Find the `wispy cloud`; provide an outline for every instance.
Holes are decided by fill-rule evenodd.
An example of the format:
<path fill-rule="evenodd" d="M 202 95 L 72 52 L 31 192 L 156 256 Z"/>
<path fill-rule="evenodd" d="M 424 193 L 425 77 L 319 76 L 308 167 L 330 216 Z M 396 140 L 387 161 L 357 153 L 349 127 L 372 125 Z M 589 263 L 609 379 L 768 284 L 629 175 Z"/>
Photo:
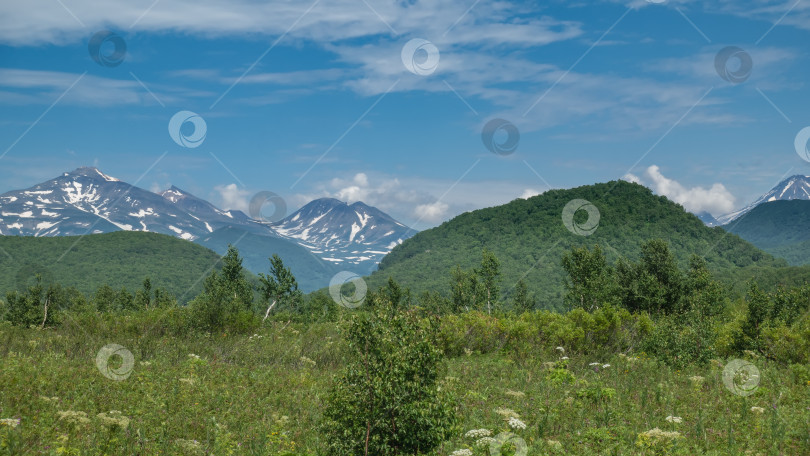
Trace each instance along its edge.
<path fill-rule="evenodd" d="M 0 86 L 13 90 L 0 92 L 0 102 L 11 104 L 26 104 L 51 103 L 55 97 L 62 93 L 76 81 L 80 74 L 67 72 L 4 68 L 0 68 Z M 61 103 L 95 106 L 130 105 L 142 104 L 157 105 L 157 101 L 135 79 L 110 79 L 86 74 L 65 96 Z M 175 96 L 161 93 L 160 98 L 167 101 L 177 100 Z"/>

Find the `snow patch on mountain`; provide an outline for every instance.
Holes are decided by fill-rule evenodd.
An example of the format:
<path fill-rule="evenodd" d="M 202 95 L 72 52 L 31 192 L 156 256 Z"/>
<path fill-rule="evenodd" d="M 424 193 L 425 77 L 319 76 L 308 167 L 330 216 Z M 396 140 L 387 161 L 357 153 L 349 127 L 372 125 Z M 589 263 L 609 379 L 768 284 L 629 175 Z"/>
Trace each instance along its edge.
<path fill-rule="evenodd" d="M 778 184 L 769 191 L 750 204 L 738 210 L 716 218 L 719 224 L 725 225 L 748 213 L 754 208 L 760 204 L 778 200 L 810 200 L 810 176 L 798 175 L 794 175 L 784 180 Z"/>

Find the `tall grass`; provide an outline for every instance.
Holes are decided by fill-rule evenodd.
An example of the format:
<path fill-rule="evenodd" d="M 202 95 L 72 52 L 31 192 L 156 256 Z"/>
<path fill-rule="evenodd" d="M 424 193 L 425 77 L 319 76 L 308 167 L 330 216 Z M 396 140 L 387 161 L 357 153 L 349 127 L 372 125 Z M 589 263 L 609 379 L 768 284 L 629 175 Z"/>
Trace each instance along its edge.
<path fill-rule="evenodd" d="M 247 334 L 194 332 L 187 327 L 181 314 L 173 311 L 159 315 L 133 314 L 126 316 L 85 315 L 68 318 L 60 328 L 40 330 L 0 325 L 0 418 L 20 419 L 20 425 L 0 424 L 0 454 L 76 454 L 99 455 L 239 454 L 260 455 L 318 454 L 322 444 L 317 428 L 332 379 L 341 369 L 345 351 L 338 322 L 305 324 L 270 322 Z M 521 317 L 490 317 L 475 313 L 444 318 L 444 349 L 450 356 L 441 386 L 455 394 L 463 427 L 435 454 L 446 455 L 466 449 L 476 456 L 491 455 L 492 442 L 464 436 L 471 429 L 485 429 L 505 455 L 525 442 L 527 454 L 712 454 L 810 454 L 810 386 L 800 370 L 752 354 L 746 356 L 762 373 L 757 390 L 747 398 L 734 395 L 722 383 L 723 360 L 677 370 L 638 351 L 634 343 L 650 322 L 626 315 L 588 321 L 534 314 Z M 115 382 L 101 374 L 95 361 L 100 348 L 114 342 L 132 352 L 135 362 L 127 379 Z M 117 424 L 97 415 L 119 410 L 130 422 Z M 112 369 L 119 369 L 120 360 L 113 356 Z M 496 437 L 512 438 L 503 444 Z"/>

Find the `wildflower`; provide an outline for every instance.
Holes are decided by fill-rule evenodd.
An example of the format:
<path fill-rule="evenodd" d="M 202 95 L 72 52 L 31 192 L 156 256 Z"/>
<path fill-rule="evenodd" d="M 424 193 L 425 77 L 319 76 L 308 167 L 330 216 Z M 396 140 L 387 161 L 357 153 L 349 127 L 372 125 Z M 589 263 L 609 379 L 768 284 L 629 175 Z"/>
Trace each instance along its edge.
<path fill-rule="evenodd" d="M 201 444 L 197 440 L 175 439 L 175 444 L 187 452 L 194 454 L 203 454 L 203 450 Z"/>
<path fill-rule="evenodd" d="M 514 418 L 519 418 L 519 416 L 514 410 L 507 408 L 502 408 L 498 407 L 500 408 L 495 409 L 495 412 L 500 415 L 505 419 Z"/>
<path fill-rule="evenodd" d="M 78 425 L 91 423 L 89 418 L 88 418 L 86 413 L 81 411 L 58 411 L 59 417 L 60 420 L 64 420 L 70 424 Z"/>
<path fill-rule="evenodd" d="M 475 442 L 475 446 L 482 447 L 487 447 L 496 442 L 496 439 L 495 439 L 491 437 L 482 437 Z"/>
<path fill-rule="evenodd" d="M 602 367 L 604 369 L 611 367 L 611 365 L 609 364 L 603 364 Z"/>
<path fill-rule="evenodd" d="M 556 440 L 547 440 L 546 443 L 549 447 L 555 450 L 562 450 L 562 443 Z"/>
<path fill-rule="evenodd" d="M 310 365 L 311 367 L 315 367 L 316 366 L 316 362 L 313 360 L 305 356 L 303 356 L 299 359 L 304 363 Z"/>
<path fill-rule="evenodd" d="M 59 397 L 54 396 L 50 397 L 44 396 L 39 396 L 40 399 L 46 402 L 55 402 L 59 401 Z"/>
<path fill-rule="evenodd" d="M 666 421 L 672 423 L 678 424 L 682 422 L 682 418 L 677 416 L 671 416 L 671 415 L 666 417 Z"/>
<path fill-rule="evenodd" d="M 505 394 L 516 398 L 521 398 L 525 397 L 525 393 L 524 393 L 520 391 L 507 390 Z"/>
<path fill-rule="evenodd" d="M 588 366 L 597 366 L 601 364 L 602 363 L 597 362 L 593 362 L 588 364 L 590 365 Z"/>
<path fill-rule="evenodd" d="M 15 428 L 20 425 L 21 421 L 20 419 L 8 418 L 3 418 L 5 419 L 0 419 L 0 427 L 6 426 L 8 427 Z"/>
<path fill-rule="evenodd" d="M 475 438 L 488 437 L 492 435 L 491 431 L 488 429 L 475 429 L 468 431 L 465 435 L 465 437 L 470 438 Z"/>
<path fill-rule="evenodd" d="M 151 362 L 147 361 L 140 361 L 139 364 L 144 367 L 146 367 L 151 366 Z"/>
<path fill-rule="evenodd" d="M 200 356 L 192 353 L 191 353 L 187 356 L 192 360 L 199 360 L 201 359 Z"/>
<path fill-rule="evenodd" d="M 471 356 L 473 352 L 471 349 L 465 347 L 464 350 L 466 356 Z"/>
<path fill-rule="evenodd" d="M 561 352 L 562 353 L 566 352 L 565 351 L 565 350 L 562 346 L 558 346 L 557 348 L 556 346 L 556 350 Z"/>
<path fill-rule="evenodd" d="M 111 430 L 120 429 L 125 430 L 128 426 L 130 422 L 130 418 L 126 417 L 119 411 L 113 410 L 108 413 L 99 413 L 97 416 L 101 421 L 103 425 L 107 427 Z"/>
<path fill-rule="evenodd" d="M 509 417 L 508 424 L 512 429 L 521 430 L 526 429 L 526 424 L 519 419 L 514 417 L 510 418 Z"/>
<path fill-rule="evenodd" d="M 452 452 L 450 456 L 473 456 L 473 454 L 471 450 L 467 449 L 461 449 L 453 452 Z"/>
<path fill-rule="evenodd" d="M 704 382 L 705 378 L 701 376 L 696 376 L 698 375 L 689 377 L 689 380 L 696 386 L 700 386 Z"/>
<path fill-rule="evenodd" d="M 750 411 L 755 413 L 762 414 L 765 412 L 764 408 L 756 406 L 752 406 L 754 407 L 751 407 Z"/>
<path fill-rule="evenodd" d="M 565 356 L 561 357 L 561 360 L 569 360 L 569 357 Z"/>
<path fill-rule="evenodd" d="M 636 445 L 641 448 L 654 448 L 659 449 L 668 447 L 676 440 L 683 438 L 683 437 L 678 431 L 663 431 L 658 428 L 654 428 L 654 429 L 640 433 L 637 438 Z"/>

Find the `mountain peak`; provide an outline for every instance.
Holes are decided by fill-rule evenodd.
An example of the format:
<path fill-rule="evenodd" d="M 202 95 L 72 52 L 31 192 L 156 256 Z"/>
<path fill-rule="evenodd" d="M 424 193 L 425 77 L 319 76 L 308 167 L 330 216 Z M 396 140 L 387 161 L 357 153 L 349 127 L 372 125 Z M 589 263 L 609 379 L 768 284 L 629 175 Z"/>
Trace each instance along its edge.
<path fill-rule="evenodd" d="M 746 214 L 759 205 L 768 202 L 782 200 L 810 200 L 810 176 L 798 174 L 789 177 L 783 180 L 766 193 L 753 202 L 740 210 L 716 218 L 720 224 L 727 224 Z"/>
<path fill-rule="evenodd" d="M 334 198 L 324 197 L 312 201 L 272 226 L 283 236 L 294 239 L 330 263 L 341 265 L 352 265 L 375 264 L 385 254 L 408 237 L 412 231 L 382 211 L 359 201 L 350 204 Z"/>
<path fill-rule="evenodd" d="M 120 182 L 120 180 L 116 178 L 110 176 L 103 173 L 96 167 L 90 167 L 84 166 L 75 169 L 74 171 L 64 173 L 63 176 L 67 177 L 70 176 L 79 177 L 100 178 L 106 181 L 111 182 Z"/>

